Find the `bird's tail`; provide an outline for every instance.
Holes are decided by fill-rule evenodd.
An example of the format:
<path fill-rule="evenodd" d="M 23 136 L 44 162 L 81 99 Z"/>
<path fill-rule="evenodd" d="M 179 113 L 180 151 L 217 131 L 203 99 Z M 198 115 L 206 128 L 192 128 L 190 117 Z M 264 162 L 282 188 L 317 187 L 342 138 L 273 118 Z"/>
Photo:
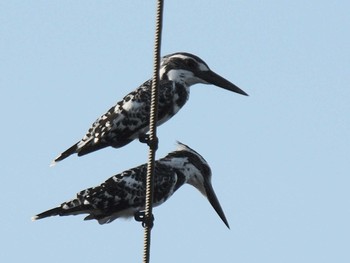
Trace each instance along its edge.
<path fill-rule="evenodd" d="M 48 210 L 37 215 L 32 217 L 33 221 L 44 218 L 52 216 L 62 216 L 75 215 L 87 213 L 87 212 L 88 211 L 84 210 L 84 207 L 78 199 L 73 199 L 69 201 L 64 203 L 63 203 L 59 206 L 55 208 Z"/>
<path fill-rule="evenodd" d="M 56 158 L 54 159 L 50 165 L 50 167 L 54 166 L 58 162 L 63 160 L 71 155 L 75 153 L 77 153 L 78 149 L 78 143 L 75 144 L 68 149 L 62 153 Z"/>
<path fill-rule="evenodd" d="M 55 208 L 54 208 L 44 212 L 32 217 L 32 221 L 33 221 L 44 218 L 48 217 L 53 216 L 61 215 L 62 213 L 62 209 L 61 207 L 57 207 Z"/>

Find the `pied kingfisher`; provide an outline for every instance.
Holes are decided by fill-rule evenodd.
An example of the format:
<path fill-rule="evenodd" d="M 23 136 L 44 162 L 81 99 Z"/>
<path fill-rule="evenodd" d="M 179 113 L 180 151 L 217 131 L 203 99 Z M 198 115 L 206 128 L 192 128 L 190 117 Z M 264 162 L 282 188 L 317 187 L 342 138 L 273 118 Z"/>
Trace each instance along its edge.
<path fill-rule="evenodd" d="M 145 200 L 145 184 L 147 169 L 147 163 L 113 176 L 100 185 L 96 187 L 89 188 L 78 193 L 75 199 L 63 203 L 57 207 L 34 216 L 31 220 L 35 220 L 57 215 L 62 216 L 82 214 L 89 214 L 84 220 L 96 219 L 101 224 L 109 223 L 120 217 L 131 217 L 140 211 L 144 210 Z M 173 195 L 173 193 L 186 183 L 191 185 L 198 189 L 208 200 L 227 227 L 230 228 L 227 220 L 213 189 L 211 182 L 211 170 L 208 164 L 202 156 L 185 144 L 179 143 L 177 149 L 161 159 L 155 162 L 154 192 L 153 203 L 154 207 L 160 205 Z"/>
<path fill-rule="evenodd" d="M 149 117 L 152 80 L 150 79 L 144 83 L 137 89 L 127 95 L 119 102 L 94 122 L 83 138 L 78 142 L 62 153 L 53 161 L 51 165 L 66 158 L 71 155 L 76 153 L 81 156 L 109 146 L 116 148 L 122 147 L 143 135 L 149 131 Z M 160 125 L 168 120 L 180 110 L 189 98 L 189 86 L 199 83 L 208 84 L 212 84 L 243 95 L 248 95 L 244 91 L 211 70 L 203 60 L 193 54 L 179 52 L 165 56 L 161 59 L 160 71 L 158 115 L 157 125 Z"/>

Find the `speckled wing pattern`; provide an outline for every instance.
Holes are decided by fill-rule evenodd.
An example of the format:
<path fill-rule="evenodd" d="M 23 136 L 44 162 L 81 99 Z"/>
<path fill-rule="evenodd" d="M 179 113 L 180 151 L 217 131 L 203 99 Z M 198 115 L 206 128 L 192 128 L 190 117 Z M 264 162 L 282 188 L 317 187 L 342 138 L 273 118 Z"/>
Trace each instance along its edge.
<path fill-rule="evenodd" d="M 58 207 L 42 213 L 36 216 L 37 219 L 55 215 L 65 216 L 66 215 L 89 214 L 84 220 L 97 219 L 100 224 L 109 223 L 119 217 L 128 217 L 133 216 L 136 211 L 140 211 L 144 209 L 145 199 L 145 184 L 147 168 L 146 164 L 144 164 L 111 177 L 99 186 L 86 189 L 78 193 L 76 198 L 62 204 Z M 154 188 L 154 206 L 159 205 L 167 200 L 185 181 L 183 175 L 167 165 L 156 162 Z"/>
<path fill-rule="evenodd" d="M 138 131 L 145 129 L 147 126 L 147 114 L 144 114 L 149 107 L 150 97 L 149 89 L 150 87 L 150 81 L 146 82 L 136 90 L 130 93 L 126 96 L 106 113 L 96 120 L 81 141 L 77 145 L 78 151 L 78 155 L 83 155 L 95 150 L 108 146 L 121 147 L 127 144 L 135 138 Z"/>
<path fill-rule="evenodd" d="M 137 89 L 126 96 L 106 113 L 96 120 L 83 138 L 83 139 L 61 154 L 55 161 L 59 161 L 64 159 L 74 153 L 78 153 L 78 157 L 108 146 L 118 148 L 123 146 L 138 138 L 140 134 L 148 132 L 149 128 L 149 117 L 151 94 L 151 90 L 152 80 L 148 80 Z M 166 80 L 161 80 L 159 87 L 158 122 L 158 126 L 169 119 L 184 105 L 188 98 L 189 94 L 189 90 L 181 84 Z"/>

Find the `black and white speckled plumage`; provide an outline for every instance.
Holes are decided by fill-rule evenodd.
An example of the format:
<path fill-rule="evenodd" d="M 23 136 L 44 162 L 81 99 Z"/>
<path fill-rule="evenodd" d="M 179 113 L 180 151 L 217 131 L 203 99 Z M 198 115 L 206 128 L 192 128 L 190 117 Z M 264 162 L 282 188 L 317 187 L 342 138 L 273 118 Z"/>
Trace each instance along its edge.
<path fill-rule="evenodd" d="M 108 223 L 120 217 L 129 217 L 134 216 L 135 212 L 144 210 L 145 198 L 145 184 L 147 169 L 147 165 L 144 164 L 113 176 L 100 185 L 96 187 L 89 188 L 78 193 L 76 198 L 64 203 L 57 207 L 37 215 L 32 219 L 34 220 L 57 215 L 61 216 L 83 214 L 89 214 L 84 220 L 96 219 L 101 224 Z M 207 163 L 202 156 L 186 145 L 179 143 L 178 149 L 170 153 L 163 158 L 156 161 L 155 166 L 154 191 L 154 206 L 158 206 L 164 202 L 180 187 L 186 183 L 192 185 L 198 189 L 202 194 L 206 196 L 224 223 L 229 227 L 223 211 L 216 197 L 213 189 L 211 185 L 211 170 Z"/>
<path fill-rule="evenodd" d="M 75 153 L 81 156 L 100 149 L 110 146 L 117 148 L 122 147 L 149 131 L 149 119 L 150 101 L 152 80 L 148 80 L 137 89 L 126 96 L 106 113 L 96 120 L 83 138 L 78 142 L 61 154 L 53 161 L 52 165 L 62 160 Z M 206 63 L 197 56 L 187 53 L 175 53 L 162 58 L 160 69 L 159 101 L 158 110 L 158 120 L 157 125 L 160 125 L 168 120 L 178 112 L 184 105 L 188 99 L 190 90 L 190 86 L 198 83 L 211 84 L 245 95 L 246 93 L 231 83 L 210 70 Z"/>

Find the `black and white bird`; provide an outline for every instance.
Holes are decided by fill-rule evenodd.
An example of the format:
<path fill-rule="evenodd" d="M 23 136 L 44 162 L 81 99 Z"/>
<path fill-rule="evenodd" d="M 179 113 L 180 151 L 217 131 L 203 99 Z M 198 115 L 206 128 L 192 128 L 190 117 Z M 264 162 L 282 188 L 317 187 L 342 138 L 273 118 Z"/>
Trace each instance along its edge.
<path fill-rule="evenodd" d="M 37 215 L 31 219 L 35 220 L 57 215 L 62 216 L 84 214 L 89 214 L 84 220 L 96 219 L 101 224 L 109 223 L 118 218 L 126 218 L 134 216 L 135 213 L 144 210 L 145 202 L 145 184 L 147 169 L 147 165 L 144 164 L 113 176 L 100 185 L 96 187 L 89 188 L 78 193 L 75 199 L 63 203 L 57 207 Z M 208 164 L 202 156 L 185 144 L 178 143 L 178 148 L 163 158 L 155 162 L 154 192 L 153 203 L 154 206 L 159 206 L 169 198 L 184 184 L 190 184 L 199 190 L 208 200 L 227 227 L 230 228 L 227 220 L 213 189 L 211 182 L 211 170 Z"/>
<path fill-rule="evenodd" d="M 124 97 L 124 98 L 94 122 L 83 138 L 78 142 L 62 153 L 52 162 L 51 166 L 73 154 L 81 156 L 109 146 L 116 148 L 122 147 L 143 135 L 149 131 L 149 122 L 152 80 L 150 79 L 144 83 L 138 88 Z M 187 53 L 180 52 L 164 56 L 161 61 L 160 70 L 158 117 L 157 125 L 158 126 L 169 120 L 173 116 L 183 107 L 189 97 L 190 90 L 190 86 L 198 83 L 211 84 L 244 95 L 248 95 L 244 91 L 211 70 L 205 62 L 197 56 Z"/>

